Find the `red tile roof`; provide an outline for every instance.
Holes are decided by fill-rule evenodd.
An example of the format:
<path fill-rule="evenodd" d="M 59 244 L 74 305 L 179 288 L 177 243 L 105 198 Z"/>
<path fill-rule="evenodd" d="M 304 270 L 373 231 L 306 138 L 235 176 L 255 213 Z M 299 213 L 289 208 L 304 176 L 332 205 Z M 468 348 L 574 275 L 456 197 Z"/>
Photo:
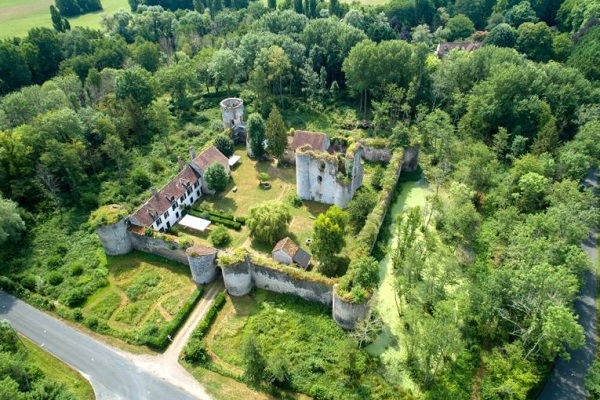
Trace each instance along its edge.
<path fill-rule="evenodd" d="M 132 223 L 147 227 L 151 226 L 154 221 L 172 206 L 172 202 L 177 200 L 185 193 L 188 186 L 193 185 L 198 181 L 198 176 L 194 170 L 188 165 L 180 172 L 166 185 L 159 191 L 144 203 L 132 216 Z"/>
<path fill-rule="evenodd" d="M 224 166 L 227 171 L 229 170 L 228 158 L 224 155 L 214 146 L 210 146 L 194 159 L 193 163 L 199 167 L 204 170 L 211 164 L 218 162 Z"/>
<path fill-rule="evenodd" d="M 286 238 L 281 239 L 275 246 L 272 251 L 274 254 L 276 251 L 283 250 L 288 256 L 293 257 L 297 251 L 299 247 L 288 237 L 284 237 Z"/>
<path fill-rule="evenodd" d="M 299 131 L 295 131 L 295 133 L 290 148 L 294 152 L 299 148 L 306 145 L 310 146 L 312 150 L 319 151 L 324 151 L 324 144 L 325 146 L 327 136 L 323 133 L 304 131 Z"/>

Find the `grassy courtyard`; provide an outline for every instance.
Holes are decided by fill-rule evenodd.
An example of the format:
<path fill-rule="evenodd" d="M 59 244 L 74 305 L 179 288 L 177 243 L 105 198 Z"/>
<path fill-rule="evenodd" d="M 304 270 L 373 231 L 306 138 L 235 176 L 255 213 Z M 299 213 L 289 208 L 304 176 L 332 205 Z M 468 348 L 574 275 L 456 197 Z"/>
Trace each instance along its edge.
<path fill-rule="evenodd" d="M 232 180 L 223 192 L 215 195 L 203 197 L 196 206 L 230 213 L 236 216 L 247 216 L 251 207 L 262 202 L 273 200 L 287 205 L 292 216 L 292 220 L 289 227 L 290 237 L 300 245 L 304 246 L 305 240 L 311 236 L 315 218 L 321 213 L 328 209 L 328 205 L 310 201 L 304 201 L 301 207 L 293 207 L 289 199 L 296 194 L 296 178 L 294 166 L 282 167 L 277 167 L 275 162 L 262 161 L 258 162 L 249 158 L 244 148 L 239 147 L 234 153 L 242 158 L 232 170 Z M 233 241 L 226 247 L 233 249 L 243 247 L 255 252 L 270 254 L 273 248 L 252 240 L 249 236 L 249 229 L 245 226 L 239 231 L 228 229 Z M 211 230 L 215 228 L 214 223 L 205 233 L 193 233 L 182 229 L 181 233 L 193 236 L 200 243 L 210 246 L 208 239 Z M 267 173 L 270 177 L 271 188 L 266 190 L 259 186 L 258 173 Z"/>

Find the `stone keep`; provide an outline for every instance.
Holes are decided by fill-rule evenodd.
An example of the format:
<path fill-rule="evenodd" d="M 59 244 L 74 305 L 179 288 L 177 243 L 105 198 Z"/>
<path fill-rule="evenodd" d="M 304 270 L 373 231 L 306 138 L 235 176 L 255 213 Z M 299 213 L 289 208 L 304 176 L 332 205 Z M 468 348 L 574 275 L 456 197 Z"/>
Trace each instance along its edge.
<path fill-rule="evenodd" d="M 235 126 L 244 124 L 244 109 L 243 100 L 239 98 L 228 98 L 221 101 L 220 105 L 222 114 L 223 124 L 225 129 L 233 129 Z"/>
<path fill-rule="evenodd" d="M 334 204 L 343 208 L 349 203 L 357 189 L 362 186 L 363 174 L 363 167 L 360 161 L 362 150 L 358 147 L 353 154 L 332 156 L 324 152 L 305 151 L 299 148 L 295 153 L 296 163 L 297 195 L 304 200 L 311 200 L 327 204 Z"/>

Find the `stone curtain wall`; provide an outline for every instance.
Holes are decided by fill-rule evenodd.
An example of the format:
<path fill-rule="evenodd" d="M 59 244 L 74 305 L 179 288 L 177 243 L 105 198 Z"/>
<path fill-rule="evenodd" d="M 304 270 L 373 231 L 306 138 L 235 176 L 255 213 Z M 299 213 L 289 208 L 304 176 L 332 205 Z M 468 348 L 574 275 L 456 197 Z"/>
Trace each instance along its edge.
<path fill-rule="evenodd" d="M 362 155 L 365 160 L 375 162 L 385 163 L 389 163 L 392 157 L 392 151 L 388 148 L 381 148 L 364 145 L 362 147 L 363 153 Z"/>
<path fill-rule="evenodd" d="M 300 270 L 296 276 L 294 269 L 290 273 L 268 265 L 261 265 L 261 261 L 251 261 L 248 255 L 243 260 L 220 269 L 228 293 L 233 296 L 241 296 L 249 294 L 254 287 L 278 293 L 291 294 L 309 301 L 315 301 L 332 308 L 332 316 L 337 323 L 345 329 L 353 329 L 357 321 L 361 319 L 366 315 L 368 308 L 367 303 L 353 304 L 345 301 L 334 294 L 333 284 L 302 278 Z M 128 230 L 126 220 L 122 220 L 115 224 L 99 228 L 98 233 L 105 248 L 106 253 L 110 255 L 125 254 L 134 249 L 161 256 L 189 266 L 193 280 L 198 284 L 210 283 L 219 277 L 219 268 L 216 253 L 212 254 L 196 255 L 192 252 L 179 248 L 176 242 L 167 241 L 163 238 L 146 236 Z"/>
<path fill-rule="evenodd" d="M 153 254 L 158 255 L 171 260 L 179 262 L 186 265 L 189 265 L 188 259 L 184 249 L 179 248 L 177 242 L 168 242 L 161 238 L 142 235 L 129 231 L 129 236 L 133 246 L 135 249 Z"/>
<path fill-rule="evenodd" d="M 280 293 L 292 294 L 309 301 L 317 301 L 329 307 L 332 307 L 332 287 L 323 283 L 308 281 L 297 279 L 284 272 L 252 263 L 248 261 L 254 285 L 258 288 L 275 292 Z"/>

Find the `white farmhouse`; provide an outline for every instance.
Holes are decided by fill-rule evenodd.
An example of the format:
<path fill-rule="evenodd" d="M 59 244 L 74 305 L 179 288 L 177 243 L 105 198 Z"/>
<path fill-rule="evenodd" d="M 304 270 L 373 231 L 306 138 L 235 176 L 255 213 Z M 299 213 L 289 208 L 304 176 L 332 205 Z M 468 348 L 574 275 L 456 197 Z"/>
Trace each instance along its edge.
<path fill-rule="evenodd" d="M 130 218 L 131 224 L 146 228 L 150 228 L 162 232 L 166 231 L 176 224 L 183 216 L 182 210 L 187 206 L 191 206 L 204 194 L 210 193 L 203 173 L 209 165 L 215 163 L 221 163 L 229 175 L 230 171 L 228 160 L 215 146 L 210 146 L 196 157 L 194 147 L 190 148 L 190 154 L 191 162 L 184 166 L 182 162 L 180 164 L 181 170 L 169 183 L 159 190 L 152 188 L 152 197 L 145 202 Z"/>

